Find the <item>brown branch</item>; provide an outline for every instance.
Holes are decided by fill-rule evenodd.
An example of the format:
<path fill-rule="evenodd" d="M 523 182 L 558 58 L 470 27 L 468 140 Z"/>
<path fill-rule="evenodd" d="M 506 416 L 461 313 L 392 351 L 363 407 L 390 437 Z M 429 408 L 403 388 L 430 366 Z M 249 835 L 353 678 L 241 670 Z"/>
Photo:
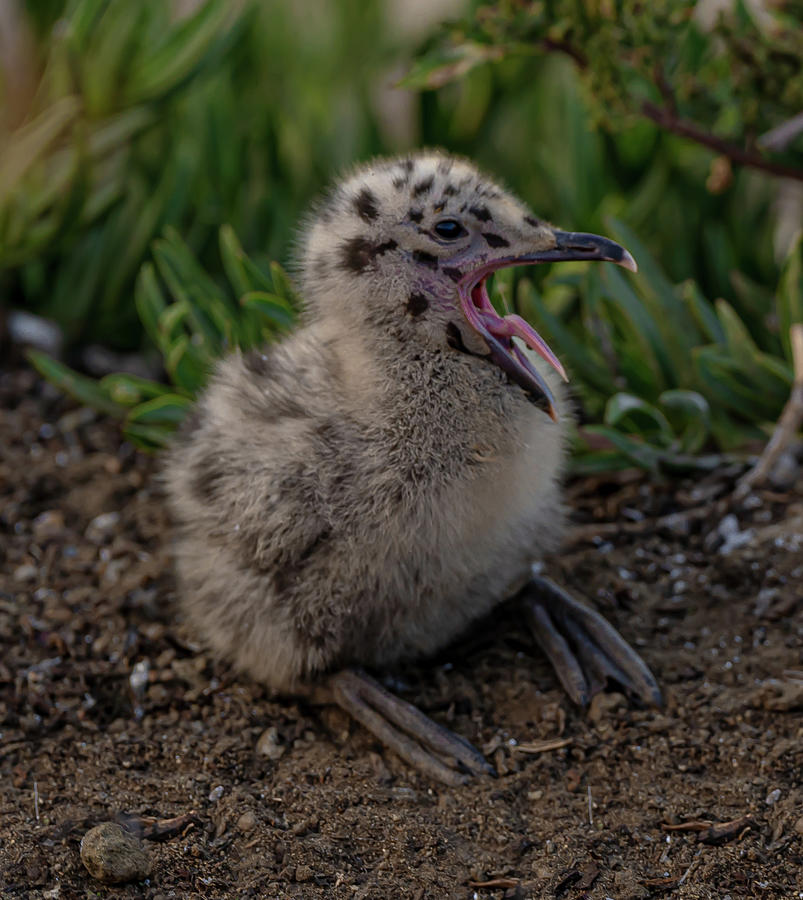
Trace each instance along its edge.
<path fill-rule="evenodd" d="M 648 101 L 642 104 L 641 109 L 644 115 L 661 127 L 673 133 L 694 141 L 728 158 L 735 163 L 767 172 L 776 176 L 803 181 L 803 169 L 796 168 L 773 162 L 758 154 L 744 149 L 735 144 L 704 131 L 694 123 L 678 117 L 670 111 Z"/>
<path fill-rule="evenodd" d="M 803 422 L 803 323 L 794 323 L 790 329 L 790 340 L 792 348 L 794 380 L 791 393 L 771 437 L 755 466 L 742 477 L 733 493 L 737 500 L 744 498 L 754 486 L 766 480 L 775 464 L 794 439 Z"/>
<path fill-rule="evenodd" d="M 767 159 L 759 153 L 748 150 L 705 131 L 696 124 L 677 115 L 674 96 L 671 86 L 660 67 L 655 68 L 656 85 L 667 105 L 662 107 L 649 101 L 642 102 L 641 112 L 658 126 L 673 133 L 691 140 L 724 156 L 735 163 L 767 172 L 776 176 L 803 181 L 803 169 L 784 165 Z M 568 42 L 546 38 L 541 40 L 541 46 L 548 51 L 562 53 L 570 57 L 581 71 L 587 70 L 589 66 L 588 59 L 582 51 Z"/>
<path fill-rule="evenodd" d="M 586 56 L 577 48 L 565 41 L 555 40 L 548 38 L 541 39 L 541 44 L 547 51 L 554 52 L 560 52 L 570 57 L 575 63 L 579 69 L 584 70 L 588 68 L 588 61 Z"/>

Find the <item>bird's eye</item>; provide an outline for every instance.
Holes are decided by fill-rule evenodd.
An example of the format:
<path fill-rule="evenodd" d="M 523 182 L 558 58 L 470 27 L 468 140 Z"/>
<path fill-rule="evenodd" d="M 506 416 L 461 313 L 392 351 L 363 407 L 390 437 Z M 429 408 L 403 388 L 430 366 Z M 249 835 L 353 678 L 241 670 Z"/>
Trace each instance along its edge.
<path fill-rule="evenodd" d="M 435 224 L 433 229 L 436 235 L 445 240 L 455 240 L 467 234 L 465 228 L 457 221 L 453 219 L 444 219 Z"/>

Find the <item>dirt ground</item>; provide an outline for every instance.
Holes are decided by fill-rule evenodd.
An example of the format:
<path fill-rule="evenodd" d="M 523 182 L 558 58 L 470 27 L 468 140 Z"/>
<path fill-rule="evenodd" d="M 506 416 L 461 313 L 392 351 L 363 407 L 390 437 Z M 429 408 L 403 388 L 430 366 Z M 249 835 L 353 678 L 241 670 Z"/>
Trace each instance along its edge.
<path fill-rule="evenodd" d="M 154 463 L 122 443 L 114 424 L 67 403 L 25 369 L 0 374 L 0 896 L 30 898 L 480 898 L 802 898 L 803 890 L 803 478 L 792 489 L 758 491 L 737 507 L 728 499 L 737 471 L 724 471 L 678 484 L 651 485 L 639 474 L 574 482 L 567 487 L 577 528 L 564 553 L 546 563 L 548 572 L 578 596 L 590 599 L 641 652 L 666 691 L 665 709 L 635 709 L 616 692 L 599 695 L 586 712 L 571 707 L 511 611 L 502 611 L 469 640 L 432 661 L 397 672 L 392 688 L 483 749 L 500 774 L 454 789 L 427 782 L 341 713 L 276 698 L 206 657 L 173 610 L 168 523 L 153 477 Z M 88 874 L 79 857 L 80 840 L 90 827 L 107 820 L 123 821 L 145 841 L 153 866 L 149 879 L 121 887 L 106 887 Z"/>

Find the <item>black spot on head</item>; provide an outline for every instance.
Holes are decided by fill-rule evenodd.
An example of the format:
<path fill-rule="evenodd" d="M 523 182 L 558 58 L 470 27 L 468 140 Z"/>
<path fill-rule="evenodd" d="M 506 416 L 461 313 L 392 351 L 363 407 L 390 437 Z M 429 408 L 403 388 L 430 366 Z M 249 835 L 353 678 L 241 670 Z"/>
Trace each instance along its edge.
<path fill-rule="evenodd" d="M 411 221 L 415 223 L 420 223 L 423 218 L 423 211 L 416 209 L 409 209 L 408 216 Z"/>
<path fill-rule="evenodd" d="M 468 210 L 474 217 L 483 222 L 492 221 L 492 216 L 486 206 L 472 206 Z"/>
<path fill-rule="evenodd" d="M 428 299 L 422 293 L 412 293 L 409 298 L 406 307 L 407 311 L 411 316 L 416 317 L 420 315 L 428 309 L 429 305 Z"/>
<path fill-rule="evenodd" d="M 440 160 L 437 166 L 437 170 L 439 174 L 447 175 L 451 171 L 453 164 L 453 160 L 446 158 Z"/>
<path fill-rule="evenodd" d="M 343 245 L 342 250 L 342 267 L 348 271 L 357 273 L 361 272 L 371 263 L 372 257 L 373 244 L 364 237 L 356 237 L 346 241 Z"/>
<path fill-rule="evenodd" d="M 494 233 L 483 233 L 483 237 L 490 247 L 498 248 L 501 247 L 506 247 L 510 246 L 509 242 L 503 237 Z"/>
<path fill-rule="evenodd" d="M 201 459 L 194 468 L 191 484 L 191 488 L 196 497 L 206 503 L 213 501 L 223 478 L 223 473 L 217 459 L 210 456 Z"/>
<path fill-rule="evenodd" d="M 458 194 L 458 189 L 455 185 L 450 183 L 451 184 L 447 184 L 444 190 L 444 194 L 448 196 L 454 196 Z"/>
<path fill-rule="evenodd" d="M 434 177 L 430 175 L 417 183 L 413 188 L 413 196 L 420 196 L 429 192 L 434 184 Z"/>
<path fill-rule="evenodd" d="M 408 174 L 412 172 L 414 167 L 414 163 L 412 159 L 407 158 L 403 160 L 399 161 L 398 165 Z"/>
<path fill-rule="evenodd" d="M 367 187 L 363 187 L 354 200 L 354 206 L 359 216 L 365 221 L 370 223 L 376 219 L 378 215 L 377 202 L 376 196 Z"/>
<path fill-rule="evenodd" d="M 403 176 L 401 177 L 397 177 L 392 180 L 392 186 L 397 190 L 401 190 L 408 185 L 408 178 Z"/>
<path fill-rule="evenodd" d="M 364 237 L 355 237 L 344 242 L 342 249 L 341 265 L 347 271 L 359 273 L 365 270 L 376 257 L 396 248 L 397 244 L 392 239 L 379 244 L 374 244 Z"/>
<path fill-rule="evenodd" d="M 537 227 L 541 226 L 542 222 L 536 218 L 526 214 L 523 218 L 524 222 L 533 227 Z"/>
<path fill-rule="evenodd" d="M 380 244 L 375 245 L 372 249 L 372 255 L 375 257 L 395 249 L 398 245 L 394 240 L 390 239 Z"/>
<path fill-rule="evenodd" d="M 269 355 L 258 349 L 253 349 L 244 353 L 242 357 L 243 364 L 247 371 L 254 375 L 261 376 L 265 376 L 269 374 L 273 368 L 273 364 Z"/>
<path fill-rule="evenodd" d="M 447 277 L 456 282 L 462 278 L 462 272 L 460 269 L 451 267 L 445 267 L 441 270 Z"/>
<path fill-rule="evenodd" d="M 437 257 L 424 251 L 417 250 L 413 252 L 413 258 L 416 262 L 431 268 L 436 269 L 438 268 L 438 261 Z"/>
<path fill-rule="evenodd" d="M 446 327 L 446 334 L 447 344 L 454 349 L 467 354 L 469 352 L 463 341 L 462 334 L 457 325 L 452 322 L 449 322 Z"/>

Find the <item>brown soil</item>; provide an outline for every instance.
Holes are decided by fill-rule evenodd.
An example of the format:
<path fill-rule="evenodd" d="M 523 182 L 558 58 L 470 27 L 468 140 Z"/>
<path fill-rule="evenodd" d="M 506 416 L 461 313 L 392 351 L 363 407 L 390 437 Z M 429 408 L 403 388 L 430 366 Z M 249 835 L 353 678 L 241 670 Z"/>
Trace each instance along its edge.
<path fill-rule="evenodd" d="M 276 699 L 207 657 L 173 616 L 168 527 L 150 461 L 121 442 L 114 424 L 66 404 L 25 370 L 0 374 L 0 893 L 3 897 L 472 898 L 803 898 L 803 479 L 786 492 L 760 491 L 736 508 L 728 499 L 736 472 L 721 471 L 692 483 L 654 486 L 638 475 L 572 483 L 568 492 L 581 530 L 548 571 L 579 596 L 591 599 L 642 653 L 664 687 L 668 703 L 661 711 L 635 709 L 616 693 L 598 695 L 588 712 L 572 708 L 512 613 L 504 611 L 481 634 L 432 662 L 403 670 L 393 688 L 485 751 L 500 775 L 450 790 L 420 777 L 339 712 Z M 148 881 L 108 888 L 88 875 L 79 857 L 79 842 L 90 826 L 113 819 L 146 837 L 163 828 L 163 841 L 146 841 L 154 865 Z M 699 821 L 730 824 L 713 831 L 666 827 Z M 538 742 L 558 740 L 563 746 L 544 750 Z M 173 825 L 151 822 L 184 815 Z"/>

